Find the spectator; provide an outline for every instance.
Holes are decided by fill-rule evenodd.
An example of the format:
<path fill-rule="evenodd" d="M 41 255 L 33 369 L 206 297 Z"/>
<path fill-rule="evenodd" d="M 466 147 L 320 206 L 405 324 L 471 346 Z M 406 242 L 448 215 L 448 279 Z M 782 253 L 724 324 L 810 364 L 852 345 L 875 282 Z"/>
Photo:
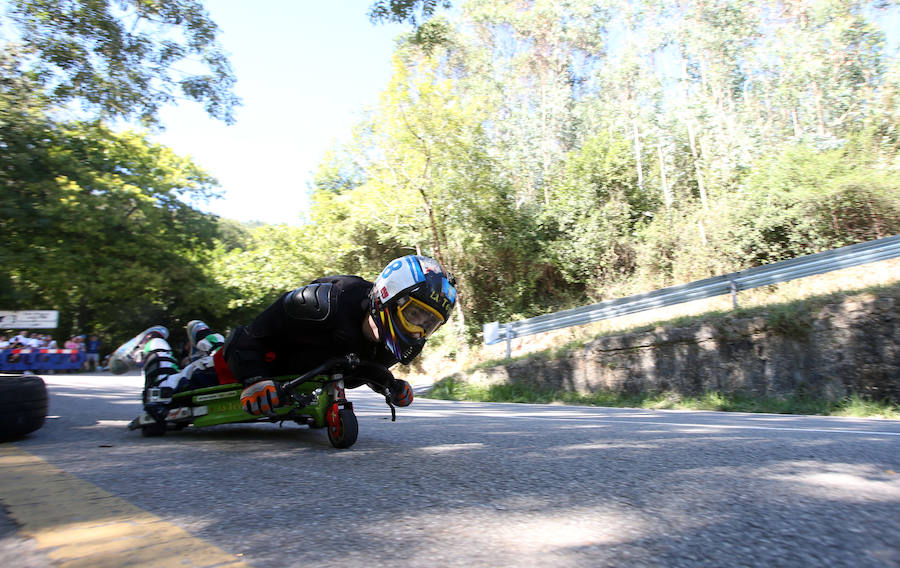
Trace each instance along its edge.
<path fill-rule="evenodd" d="M 66 349 L 78 350 L 79 349 L 79 345 L 77 341 L 76 342 L 77 337 L 71 337 L 65 342 L 64 347 Z"/>
<path fill-rule="evenodd" d="M 4 335 L 0 334 L 0 349 L 6 349 L 10 344 L 9 340 L 8 340 L 6 335 Z"/>
<path fill-rule="evenodd" d="M 28 347 L 28 331 L 23 331 L 12 337 L 7 348 L 14 350 L 22 349 Z M 8 361 L 12 363 L 16 362 L 20 359 L 21 355 L 14 352 L 8 356 Z"/>
<path fill-rule="evenodd" d="M 100 360 L 99 356 L 100 342 L 97 336 L 92 334 L 85 344 L 86 357 L 84 366 L 86 370 L 92 370 L 96 371 L 100 370 Z"/>
<path fill-rule="evenodd" d="M 49 349 L 59 349 L 58 344 L 56 340 L 51 336 L 48 336 L 48 340 L 47 347 Z"/>
<path fill-rule="evenodd" d="M 25 348 L 30 346 L 30 340 L 28 331 L 22 331 L 11 339 L 11 347 L 16 348 Z"/>

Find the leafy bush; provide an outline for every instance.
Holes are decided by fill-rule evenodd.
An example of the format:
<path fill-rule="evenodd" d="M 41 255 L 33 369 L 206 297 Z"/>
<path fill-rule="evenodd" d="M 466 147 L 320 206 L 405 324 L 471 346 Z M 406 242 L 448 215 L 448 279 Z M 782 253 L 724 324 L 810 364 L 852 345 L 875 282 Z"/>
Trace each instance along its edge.
<path fill-rule="evenodd" d="M 890 235 L 900 231 L 900 181 L 881 170 L 869 168 L 859 144 L 849 144 L 843 148 L 819 152 L 808 146 L 789 147 L 773 158 L 762 161 L 748 178 L 743 191 L 735 201 L 727 220 L 725 234 L 717 236 L 721 240 L 720 249 L 740 260 L 740 264 L 746 267 L 770 263 Z"/>

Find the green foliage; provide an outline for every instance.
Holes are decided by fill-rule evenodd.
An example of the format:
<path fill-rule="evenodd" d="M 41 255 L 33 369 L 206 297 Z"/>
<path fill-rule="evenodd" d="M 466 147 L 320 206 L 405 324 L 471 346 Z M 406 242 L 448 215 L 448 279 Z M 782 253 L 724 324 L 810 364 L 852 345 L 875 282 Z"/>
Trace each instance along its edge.
<path fill-rule="evenodd" d="M 446 20 L 433 17 L 438 8 L 451 9 L 452 3 L 448 0 L 378 0 L 370 7 L 369 14 L 370 20 L 375 23 L 393 22 L 411 24 L 414 30 L 409 39 L 410 43 L 422 49 L 425 53 L 430 55 L 437 47 L 447 43 L 451 34 L 451 28 Z"/>
<path fill-rule="evenodd" d="M 8 151 L 0 156 L 4 190 L 0 196 L 0 229 L 14 246 L 3 248 L 2 261 L 8 268 L 13 290 L 4 300 L 14 307 L 60 309 L 62 329 L 96 329 L 105 333 L 126 335 L 149 321 L 176 321 L 199 311 L 208 317 L 215 316 L 215 289 L 203 267 L 204 247 L 210 246 L 217 230 L 214 220 L 194 209 L 186 202 L 211 197 L 214 180 L 191 162 L 133 132 L 116 133 L 99 123 L 53 124 L 37 111 L 29 114 L 0 103 L 0 137 Z"/>
<path fill-rule="evenodd" d="M 556 391 L 543 391 L 516 384 L 475 385 L 454 377 L 447 377 L 436 382 L 426 396 L 430 398 L 449 400 L 461 400 L 481 402 L 534 403 L 542 404 L 559 403 L 574 405 L 628 408 L 694 410 L 813 415 L 824 415 L 900 419 L 900 407 L 887 402 L 873 401 L 857 396 L 849 397 L 836 401 L 797 396 L 777 398 L 742 395 L 728 395 L 712 391 L 696 397 L 690 397 L 671 392 L 631 394 L 602 391 L 586 394 Z"/>
<path fill-rule="evenodd" d="M 811 318 L 808 312 L 808 306 L 802 303 L 791 303 L 787 304 L 774 306 L 766 313 L 766 322 L 769 329 L 781 334 L 787 338 L 798 339 L 806 338 L 813 331 Z"/>
<path fill-rule="evenodd" d="M 364 183 L 364 173 L 359 167 L 346 153 L 338 153 L 335 149 L 330 149 L 323 155 L 313 179 L 313 189 L 335 193 L 339 193 L 352 190 Z"/>
<path fill-rule="evenodd" d="M 100 334 L 106 345 L 118 343 L 154 321 L 176 328 L 189 319 L 200 317 L 215 325 L 229 325 L 224 310 L 228 299 L 209 271 L 214 239 L 221 238 L 223 249 L 232 249 L 247 241 L 237 226 L 222 224 L 194 207 L 214 196 L 215 180 L 188 159 L 150 141 L 142 133 L 115 131 L 102 122 L 61 122 L 59 109 L 74 110 L 74 102 L 99 117 L 138 118 L 154 124 L 159 106 L 176 100 L 178 88 L 186 98 L 202 102 L 211 115 L 229 122 L 236 99 L 231 92 L 234 78 L 215 39 L 216 29 L 196 0 L 100 1 L 49 2 L 28 0 L 10 3 L 4 26 L 11 31 L 0 58 L 0 217 L 0 227 L 9 245 L 0 249 L 0 262 L 7 269 L 0 285 L 0 304 L 11 309 L 56 309 L 61 312 L 58 336 L 89 331 Z M 199 75 L 186 74 L 185 62 L 192 62 Z"/>
<path fill-rule="evenodd" d="M 80 0 L 65 2 L 46 0 L 16 0 L 10 3 L 10 15 L 21 36 L 21 59 L 30 68 L 54 104 L 63 105 L 73 101 L 101 117 L 118 118 L 140 118 L 148 123 L 156 123 L 159 108 L 182 97 L 202 103 L 210 116 L 233 123 L 233 109 L 240 101 L 232 92 L 235 80 L 228 61 L 216 39 L 217 29 L 198 0 Z"/>
<path fill-rule="evenodd" d="M 242 223 L 234 220 L 221 218 L 217 220 L 217 238 L 221 246 L 227 251 L 246 248 L 250 246 L 251 238 L 251 231 L 254 225 Z"/>
<path fill-rule="evenodd" d="M 746 181 L 744 194 L 732 201 L 722 247 L 724 252 L 734 255 L 742 266 L 764 264 L 886 236 L 900 232 L 900 184 L 896 177 L 872 164 L 868 158 L 872 148 L 871 140 L 855 139 L 842 148 L 820 151 L 805 145 L 787 147 L 778 155 L 761 160 Z"/>
<path fill-rule="evenodd" d="M 397 47 L 391 83 L 350 146 L 325 155 L 312 193 L 311 230 L 331 237 L 322 261 L 310 266 L 371 273 L 392 256 L 418 251 L 439 257 L 458 277 L 465 332 L 471 340 L 485 321 L 518 319 L 584 303 L 659 288 L 897 232 L 896 177 L 890 169 L 898 151 L 877 121 L 863 134 L 842 127 L 814 136 L 816 116 L 796 107 L 797 128 L 786 122 L 800 86 L 861 94 L 860 89 L 824 67 L 799 79 L 782 66 L 773 80 L 770 55 L 784 49 L 769 40 L 786 37 L 796 15 L 746 9 L 741 6 L 660 5 L 633 1 L 614 14 L 601 3 L 585 1 L 563 3 L 469 2 L 441 46 L 425 50 L 409 37 Z M 878 32 L 869 24 L 857 26 L 859 10 L 816 5 L 818 27 L 797 32 L 810 53 L 820 57 L 824 45 L 844 45 L 862 57 L 847 65 L 868 69 L 868 85 L 877 85 L 885 54 L 877 50 Z M 418 3 L 380 3 L 382 21 L 396 8 L 404 15 Z M 777 93 L 780 115 L 761 107 L 758 93 Z M 669 70 L 681 64 L 686 72 L 676 83 Z M 860 99 L 875 114 L 873 98 Z"/>
<path fill-rule="evenodd" d="M 450 0 L 377 0 L 370 6 L 369 17 L 374 22 L 392 22 L 401 23 L 408 22 L 415 26 L 431 17 L 438 7 L 448 9 L 452 6 Z"/>
<path fill-rule="evenodd" d="M 632 233 L 649 219 L 648 215 L 658 206 L 650 195 L 639 187 L 629 144 L 621 137 L 607 133 L 599 133 L 590 138 L 576 151 L 571 152 L 565 162 L 565 173 L 555 180 L 550 202 L 542 213 L 543 223 L 553 229 L 553 237 L 546 245 L 550 257 L 569 281 L 587 289 L 591 295 L 602 296 L 602 283 L 628 277 L 635 269 L 635 257 Z"/>
<path fill-rule="evenodd" d="M 213 271 L 217 284 L 230 291 L 222 299 L 228 298 L 227 309 L 250 313 L 264 307 L 282 293 L 307 283 L 320 275 L 316 273 L 311 246 L 314 242 L 305 229 L 279 225 L 259 227 L 250 231 L 248 243 L 243 247 L 229 250 L 218 249 L 213 261 Z"/>
<path fill-rule="evenodd" d="M 842 399 L 834 409 L 830 413 L 830 415 L 862 418 L 875 417 L 890 419 L 900 419 L 900 407 L 884 401 L 873 401 L 858 395 L 853 396 Z"/>

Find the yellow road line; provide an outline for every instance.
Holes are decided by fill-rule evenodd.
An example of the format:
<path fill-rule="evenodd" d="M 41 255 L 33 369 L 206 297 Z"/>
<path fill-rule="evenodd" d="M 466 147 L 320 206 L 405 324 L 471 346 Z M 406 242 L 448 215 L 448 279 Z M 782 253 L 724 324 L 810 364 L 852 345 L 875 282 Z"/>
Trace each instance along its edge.
<path fill-rule="evenodd" d="M 4 443 L 0 448 L 0 501 L 20 526 L 20 535 L 34 539 L 38 549 L 58 566 L 68 568 L 82 567 L 86 568 L 159 567 L 180 566 L 194 568 L 248 568 L 241 560 L 146 511 L 91 484 L 75 477 L 14 445 Z"/>

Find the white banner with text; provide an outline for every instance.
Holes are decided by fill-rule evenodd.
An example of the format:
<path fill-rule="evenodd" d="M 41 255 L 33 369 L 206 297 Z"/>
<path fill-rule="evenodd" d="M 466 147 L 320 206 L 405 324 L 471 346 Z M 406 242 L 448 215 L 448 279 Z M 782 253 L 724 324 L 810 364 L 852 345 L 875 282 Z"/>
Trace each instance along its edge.
<path fill-rule="evenodd" d="M 0 311 L 0 329 L 49 329 L 56 328 L 58 324 L 58 310 L 25 310 L 23 311 Z"/>

